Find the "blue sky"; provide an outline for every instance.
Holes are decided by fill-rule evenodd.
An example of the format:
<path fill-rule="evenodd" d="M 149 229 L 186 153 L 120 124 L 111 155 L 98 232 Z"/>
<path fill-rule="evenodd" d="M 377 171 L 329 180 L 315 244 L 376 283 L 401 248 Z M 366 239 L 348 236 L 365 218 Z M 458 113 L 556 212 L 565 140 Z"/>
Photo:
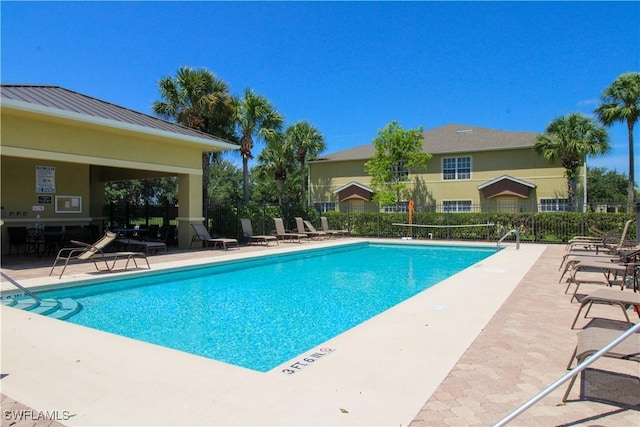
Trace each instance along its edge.
<path fill-rule="evenodd" d="M 542 132 L 552 119 L 575 111 L 591 115 L 603 89 L 623 72 L 640 71 L 640 2 L 179 2 L 1 2 L 1 83 L 54 84 L 151 115 L 151 102 L 160 98 L 156 83 L 164 76 L 173 76 L 179 67 L 206 68 L 229 83 L 233 93 L 240 95 L 246 86 L 269 98 L 290 125 L 299 120 L 308 120 L 326 136 L 327 154 L 370 142 L 385 125 L 395 119 L 406 129 L 422 125 L 426 129 L 454 123 L 515 131 Z M 589 160 L 590 166 L 601 166 L 628 173 L 628 150 L 626 126 L 619 123 L 610 129 L 612 151 L 608 156 Z M 637 145 L 640 124 L 635 131 L 635 175 L 640 177 L 640 152 Z"/>

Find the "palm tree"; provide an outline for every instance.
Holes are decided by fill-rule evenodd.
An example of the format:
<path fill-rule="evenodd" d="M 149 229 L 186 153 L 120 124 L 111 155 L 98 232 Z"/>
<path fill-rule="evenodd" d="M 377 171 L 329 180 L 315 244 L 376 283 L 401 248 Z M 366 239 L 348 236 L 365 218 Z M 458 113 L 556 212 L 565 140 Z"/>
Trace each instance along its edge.
<path fill-rule="evenodd" d="M 305 121 L 299 121 L 286 129 L 286 137 L 289 143 L 295 152 L 295 156 L 300 166 L 301 196 L 303 204 L 306 199 L 305 196 L 307 186 L 306 177 L 306 162 L 308 157 L 313 158 L 326 149 L 326 146 L 323 135 L 312 125 Z"/>
<path fill-rule="evenodd" d="M 629 169 L 628 176 L 628 212 L 632 212 L 634 204 L 635 194 L 634 163 L 633 136 L 633 129 L 639 118 L 640 104 L 640 73 L 634 72 L 622 74 L 608 87 L 604 91 L 602 95 L 602 103 L 595 111 L 601 123 L 606 126 L 610 126 L 615 122 L 619 121 L 622 122 L 626 121 L 628 130 Z"/>
<path fill-rule="evenodd" d="M 257 167 L 258 176 L 264 180 L 274 180 L 277 188 L 279 206 L 283 206 L 284 200 L 283 196 L 285 183 L 290 169 L 293 163 L 293 159 L 291 146 L 287 142 L 283 133 L 276 131 L 269 131 L 263 136 L 267 144 L 258 157 L 259 163 Z"/>
<path fill-rule="evenodd" d="M 593 156 L 606 153 L 609 149 L 608 135 L 605 129 L 600 126 L 593 120 L 579 113 L 574 113 L 556 119 L 547 126 L 545 133 L 538 136 L 533 148 L 535 152 L 550 162 L 559 161 L 564 168 L 567 179 L 568 197 L 569 206 L 573 208 L 576 189 L 576 181 L 578 173 L 578 167 L 582 165 L 588 154 Z"/>
<path fill-rule="evenodd" d="M 237 131 L 243 163 L 243 187 L 244 203 L 248 203 L 249 197 L 248 160 L 253 158 L 252 151 L 254 144 L 254 137 L 261 138 L 270 131 L 277 131 L 281 129 L 284 120 L 282 116 L 271 104 L 267 98 L 257 94 L 250 89 L 245 89 L 242 99 L 234 97 L 233 101 L 234 107 L 234 120 Z"/>
<path fill-rule="evenodd" d="M 233 140 L 232 100 L 227 82 L 215 77 L 213 73 L 205 69 L 193 69 L 186 66 L 178 69 L 175 78 L 165 77 L 158 82 L 158 87 L 163 101 L 153 101 L 152 110 L 159 116 L 174 122 L 212 135 L 230 140 Z M 206 217 L 208 202 L 208 188 L 211 164 L 218 158 L 219 152 L 207 152 L 202 154 L 203 184 L 203 211 Z"/>

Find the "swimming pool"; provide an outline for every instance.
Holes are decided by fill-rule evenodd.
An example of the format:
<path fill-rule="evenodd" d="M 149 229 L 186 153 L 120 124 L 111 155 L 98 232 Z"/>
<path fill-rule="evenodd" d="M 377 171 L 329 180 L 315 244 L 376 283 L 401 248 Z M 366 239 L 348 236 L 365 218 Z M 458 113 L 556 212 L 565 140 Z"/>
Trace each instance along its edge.
<path fill-rule="evenodd" d="M 67 321 L 74 323 L 183 351 L 262 372 L 268 371 L 392 307 L 465 268 L 495 253 L 495 248 L 358 243 L 329 249 L 318 249 L 215 264 L 196 268 L 182 269 L 112 281 L 108 283 L 47 292 L 41 296 L 56 298 L 70 297 L 79 301 L 85 309 Z"/>

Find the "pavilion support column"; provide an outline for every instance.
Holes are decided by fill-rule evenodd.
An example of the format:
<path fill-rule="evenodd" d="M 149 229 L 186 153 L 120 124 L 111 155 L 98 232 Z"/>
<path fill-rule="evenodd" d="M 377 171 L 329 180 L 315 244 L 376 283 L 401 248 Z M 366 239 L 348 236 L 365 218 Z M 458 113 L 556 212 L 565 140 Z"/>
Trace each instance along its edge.
<path fill-rule="evenodd" d="M 101 228 L 106 219 L 104 215 L 104 207 L 106 202 L 105 189 L 105 184 L 101 178 L 101 168 L 97 166 L 90 166 L 89 173 L 90 189 L 89 212 L 89 217 L 92 218 L 91 224 Z"/>
<path fill-rule="evenodd" d="M 191 224 L 202 223 L 204 219 L 202 211 L 202 174 L 182 174 L 178 176 L 178 217 L 176 218 L 178 222 L 178 244 L 180 248 L 185 249 L 189 248 L 192 240 L 193 230 Z"/>

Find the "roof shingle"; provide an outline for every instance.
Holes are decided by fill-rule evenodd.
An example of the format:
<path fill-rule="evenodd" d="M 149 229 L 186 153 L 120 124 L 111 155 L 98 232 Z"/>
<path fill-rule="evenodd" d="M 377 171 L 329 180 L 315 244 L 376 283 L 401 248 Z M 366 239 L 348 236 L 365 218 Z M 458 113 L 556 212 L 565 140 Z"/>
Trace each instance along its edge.
<path fill-rule="evenodd" d="M 465 125 L 451 124 L 424 131 L 423 151 L 430 154 L 439 154 L 511 149 L 516 148 L 528 148 L 533 147 L 537 134 L 533 132 L 522 132 L 504 131 Z M 369 159 L 374 155 L 374 148 L 372 144 L 358 146 L 350 149 L 319 157 L 313 161 L 339 161 Z"/>

